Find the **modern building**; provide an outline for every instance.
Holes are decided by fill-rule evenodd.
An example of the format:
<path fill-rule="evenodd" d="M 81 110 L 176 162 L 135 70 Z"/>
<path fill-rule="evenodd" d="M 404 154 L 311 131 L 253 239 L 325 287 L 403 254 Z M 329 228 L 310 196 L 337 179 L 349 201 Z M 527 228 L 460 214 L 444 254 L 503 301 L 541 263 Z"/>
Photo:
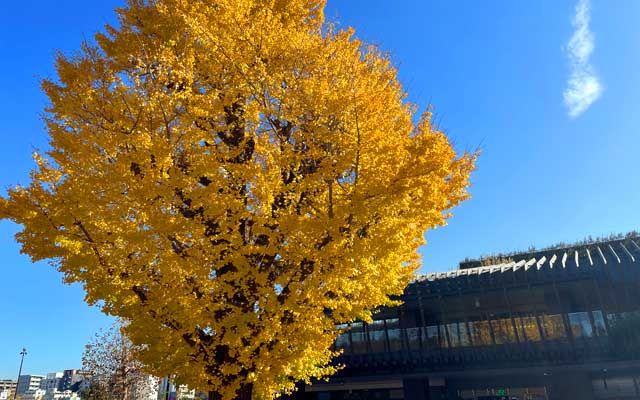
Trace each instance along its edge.
<path fill-rule="evenodd" d="M 466 262 L 458 270 L 421 276 L 406 288 L 401 306 L 382 310 L 370 324 L 359 322 L 351 323 L 335 343 L 344 353 L 337 361 L 346 367 L 328 381 L 305 385 L 295 397 L 316 400 L 379 399 L 510 399 L 563 400 L 640 399 L 640 237 L 631 237 L 512 255 L 493 262 L 484 261 Z"/>
<path fill-rule="evenodd" d="M 13 380 L 0 380 L 0 400 L 8 400 L 13 398 L 13 394 L 15 391 L 17 386 L 17 382 Z"/>
<path fill-rule="evenodd" d="M 12 380 L 8 379 L 0 379 L 0 390 L 15 390 L 17 385 L 17 381 Z"/>
<path fill-rule="evenodd" d="M 47 373 L 45 378 L 40 382 L 40 388 L 48 392 L 58 391 L 63 376 L 63 372 L 54 372 L 52 373 Z"/>
<path fill-rule="evenodd" d="M 17 394 L 21 395 L 26 393 L 29 391 L 33 392 L 39 389 L 42 381 L 45 377 L 41 375 L 20 375 L 18 379 L 17 386 Z"/>
<path fill-rule="evenodd" d="M 74 369 L 63 370 L 59 383 L 57 390 L 64 391 L 71 390 L 72 386 L 81 381 L 89 377 L 90 377 L 90 373 L 86 371 Z"/>

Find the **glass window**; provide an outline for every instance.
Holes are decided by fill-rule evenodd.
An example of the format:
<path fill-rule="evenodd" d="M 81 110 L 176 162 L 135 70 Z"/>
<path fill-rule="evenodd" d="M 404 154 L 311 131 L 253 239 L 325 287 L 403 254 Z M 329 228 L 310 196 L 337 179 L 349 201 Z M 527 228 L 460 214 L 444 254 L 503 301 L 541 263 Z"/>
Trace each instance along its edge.
<path fill-rule="evenodd" d="M 460 341 L 458 329 L 458 323 L 451 323 L 446 325 L 446 329 L 447 329 L 451 346 L 452 347 L 459 347 L 460 345 Z"/>
<path fill-rule="evenodd" d="M 602 311 L 598 310 L 592 312 L 593 317 L 595 326 L 595 331 L 598 336 L 605 336 L 607 335 L 605 322 L 604 319 Z"/>
<path fill-rule="evenodd" d="M 353 353 L 360 354 L 367 352 L 366 344 L 366 340 L 365 333 L 363 329 L 363 325 L 360 321 L 352 324 L 351 332 L 352 342 L 352 349 Z"/>
<path fill-rule="evenodd" d="M 510 318 L 498 318 L 491 321 L 494 333 L 495 340 L 496 344 L 512 343 L 516 342 L 515 332 L 514 332 L 512 323 Z"/>
<path fill-rule="evenodd" d="M 426 333 L 422 336 L 426 339 L 425 344 L 428 349 L 436 349 L 440 348 L 440 339 L 438 330 L 438 326 L 429 326 L 424 329 L 424 333 Z"/>
<path fill-rule="evenodd" d="M 565 332 L 562 317 L 560 314 L 556 314 L 552 315 L 542 315 L 540 319 L 542 329 L 546 339 L 552 340 L 556 339 L 560 339 L 565 337 Z"/>
<path fill-rule="evenodd" d="M 520 318 L 520 336 L 522 340 L 532 341 L 532 342 L 541 340 L 540 336 L 540 332 L 537 325 L 535 316 L 531 315 L 525 315 Z"/>
<path fill-rule="evenodd" d="M 438 325 L 439 341 L 441 349 L 442 348 L 448 348 L 449 346 L 449 342 L 447 339 L 447 335 L 446 326 L 447 325 L 443 324 L 442 325 Z"/>
<path fill-rule="evenodd" d="M 390 348 L 389 350 L 393 352 L 402 350 L 402 331 L 403 330 L 395 328 L 397 329 L 389 329 L 387 330 L 389 339 L 389 344 Z"/>
<path fill-rule="evenodd" d="M 612 313 L 608 313 L 610 314 L 607 314 L 607 318 L 610 328 L 614 329 L 615 328 L 619 325 L 620 325 L 623 319 L 622 315 Z"/>
<path fill-rule="evenodd" d="M 470 328 L 470 332 L 474 345 L 477 346 L 491 345 L 492 342 L 489 325 L 488 321 L 469 321 Z"/>
<path fill-rule="evenodd" d="M 367 329 L 370 331 L 384 330 L 384 320 L 373 320 L 371 323 L 367 324 Z"/>
<path fill-rule="evenodd" d="M 632 336 L 635 337 L 640 331 L 640 319 L 635 312 L 623 312 L 617 315 L 615 314 L 608 314 L 607 317 L 609 321 L 609 336 L 621 338 Z"/>
<path fill-rule="evenodd" d="M 397 318 L 393 318 L 391 319 L 387 319 L 385 320 L 387 329 L 391 329 L 399 327 L 399 319 Z"/>
<path fill-rule="evenodd" d="M 456 322 L 445 325 L 449 336 L 449 340 L 452 347 L 456 347 L 469 346 L 469 337 L 466 326 L 465 322 Z M 444 336 L 441 340 L 445 340 Z"/>
<path fill-rule="evenodd" d="M 459 322 L 459 330 L 458 328 L 460 342 L 460 346 L 469 346 L 470 344 L 469 336 L 467 328 L 467 324 L 464 322 Z"/>
<path fill-rule="evenodd" d="M 421 350 L 420 343 L 420 330 L 423 328 L 407 328 L 406 331 L 409 350 L 414 351 L 419 351 Z"/>
<path fill-rule="evenodd" d="M 575 313 L 569 313 L 568 315 L 572 333 L 574 337 L 593 337 L 593 329 L 587 312 L 577 312 Z"/>
<path fill-rule="evenodd" d="M 349 349 L 349 335 L 348 333 L 344 333 L 337 336 L 336 340 L 335 345 L 337 349 L 344 349 L 347 353 Z"/>
<path fill-rule="evenodd" d="M 385 334 L 384 330 L 369 331 L 369 338 L 372 352 L 376 353 L 385 351 Z"/>

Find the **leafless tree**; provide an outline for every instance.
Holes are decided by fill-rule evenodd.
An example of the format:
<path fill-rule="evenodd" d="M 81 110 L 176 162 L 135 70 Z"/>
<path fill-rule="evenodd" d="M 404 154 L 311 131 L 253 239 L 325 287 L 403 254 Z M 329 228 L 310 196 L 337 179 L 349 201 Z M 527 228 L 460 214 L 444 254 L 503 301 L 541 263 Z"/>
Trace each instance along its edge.
<path fill-rule="evenodd" d="M 135 357 L 136 349 L 129 339 L 121 333 L 121 324 L 117 323 L 108 329 L 98 332 L 93 339 L 87 345 L 82 359 L 83 369 L 90 372 L 92 376 L 90 385 L 83 397 L 88 400 L 142 400 L 151 390 L 155 380 L 141 370 L 143 366 Z"/>

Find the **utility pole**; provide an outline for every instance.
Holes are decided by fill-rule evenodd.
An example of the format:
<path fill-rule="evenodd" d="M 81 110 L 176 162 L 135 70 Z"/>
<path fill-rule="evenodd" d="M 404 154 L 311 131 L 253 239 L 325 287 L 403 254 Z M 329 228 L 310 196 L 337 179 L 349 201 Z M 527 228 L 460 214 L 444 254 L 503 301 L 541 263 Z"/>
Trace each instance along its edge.
<path fill-rule="evenodd" d="M 17 394 L 19 378 L 20 377 L 23 365 L 24 357 L 27 353 L 26 347 L 25 349 L 24 347 L 20 353 L 21 357 L 21 361 L 19 369 L 18 378 L 16 384 L 16 388 L 14 392 L 14 400 L 18 399 L 17 398 Z"/>

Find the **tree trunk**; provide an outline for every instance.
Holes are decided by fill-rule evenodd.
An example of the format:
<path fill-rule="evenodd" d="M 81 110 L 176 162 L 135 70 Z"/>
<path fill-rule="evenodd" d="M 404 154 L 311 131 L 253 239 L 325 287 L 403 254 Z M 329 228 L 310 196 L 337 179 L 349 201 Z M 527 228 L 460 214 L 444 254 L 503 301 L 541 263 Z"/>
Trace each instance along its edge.
<path fill-rule="evenodd" d="M 252 400 L 252 393 L 253 385 L 250 383 L 243 385 L 240 389 L 236 394 L 235 400 Z M 208 396 L 208 400 L 221 400 L 222 397 L 217 392 L 209 391 Z"/>

